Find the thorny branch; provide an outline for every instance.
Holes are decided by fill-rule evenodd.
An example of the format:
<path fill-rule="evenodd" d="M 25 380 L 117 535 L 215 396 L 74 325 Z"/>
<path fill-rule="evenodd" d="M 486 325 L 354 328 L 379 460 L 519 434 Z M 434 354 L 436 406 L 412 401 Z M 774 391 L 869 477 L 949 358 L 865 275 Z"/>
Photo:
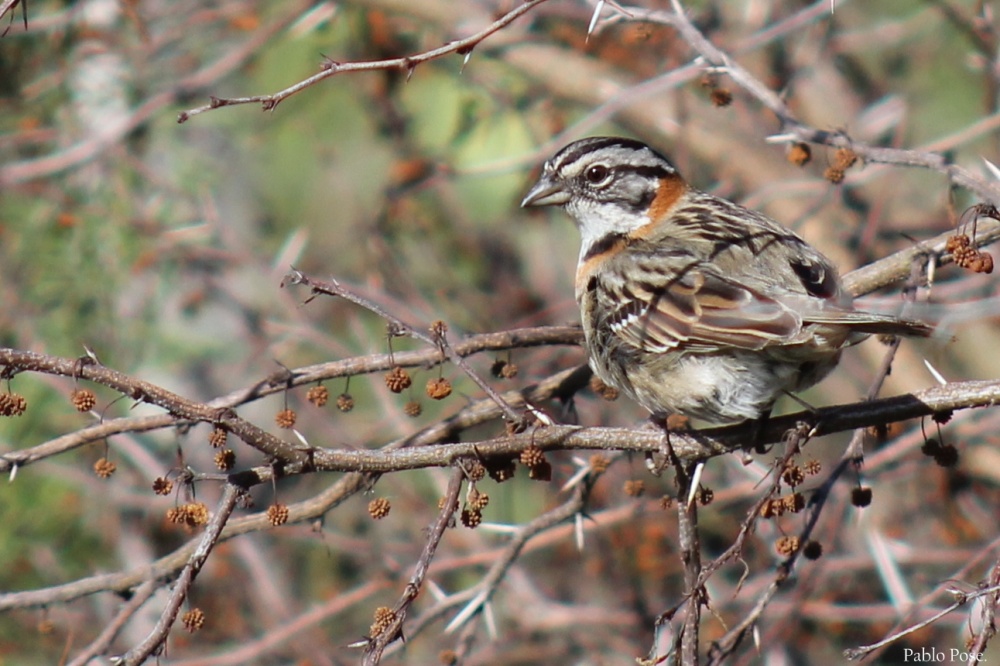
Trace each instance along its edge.
<path fill-rule="evenodd" d="M 444 336 L 429 336 L 400 322 L 400 330 L 428 344 L 430 349 L 389 356 L 360 358 L 292 371 L 281 381 L 268 381 L 203 405 L 95 364 L 67 370 L 77 361 L 0 349 L 0 362 L 8 373 L 30 371 L 78 377 L 102 383 L 138 401 L 157 405 L 168 412 L 161 417 L 110 420 L 35 448 L 0 456 L 0 470 L 8 471 L 108 435 L 203 421 L 219 424 L 283 464 L 282 474 L 334 469 L 353 473 L 337 484 L 337 494 L 291 507 L 294 520 L 320 515 L 360 487 L 362 474 L 454 465 L 463 459 L 518 452 L 530 443 L 544 449 L 600 449 L 660 452 L 661 436 L 633 429 L 585 428 L 558 426 L 471 443 L 428 445 L 464 428 L 429 428 L 420 436 L 393 443 L 377 451 L 349 451 L 327 447 L 295 448 L 237 417 L 230 408 L 316 379 L 372 372 L 392 364 L 433 365 L 449 360 L 462 367 L 490 398 L 462 411 L 478 424 L 501 413 L 512 423 L 519 419 L 514 406 L 528 402 L 524 395 L 500 395 L 465 364 L 464 357 L 477 351 L 470 338 L 452 346 Z M 809 128 L 794 118 L 782 99 L 716 47 L 689 21 L 680 2 L 674 0 L 672 13 L 626 8 L 633 18 L 671 24 L 709 67 L 726 73 L 781 120 L 784 134 L 775 141 L 802 141 L 849 148 L 869 162 L 922 167 L 937 171 L 988 201 L 1000 202 L 1000 188 L 932 153 L 869 146 L 852 141 L 846 134 Z M 233 484 L 227 484 L 223 502 L 196 548 L 184 547 L 136 576 L 96 579 L 44 599 L 38 592 L 0 595 L 0 609 L 49 603 L 106 589 L 128 589 L 185 568 L 155 631 L 124 659 L 128 663 L 139 663 L 162 646 L 179 607 L 212 546 L 224 538 L 262 527 L 258 516 L 225 524 L 235 502 Z M 967 382 L 951 384 L 884 400 L 869 401 L 776 419 L 765 435 L 767 441 L 778 441 L 800 421 L 816 422 L 815 435 L 977 406 L 994 405 L 1000 398 L 994 382 Z M 481 42 L 545 0 L 535 0 L 519 6 L 476 35 L 413 56 L 361 63 L 326 63 L 322 72 L 273 95 L 213 100 L 211 104 L 181 114 L 179 120 L 222 106 L 258 102 L 269 110 L 288 97 L 334 74 L 377 69 L 401 69 L 410 72 L 419 64 L 454 52 L 466 56 Z M 423 583 L 428 566 L 455 509 L 462 479 L 460 471 L 454 470 L 446 503 L 434 524 L 407 590 L 397 608 L 397 620 L 390 629 L 372 638 L 368 657 L 376 664 L 387 644 L 400 635 L 407 609 Z M 930 265 L 950 259 L 943 253 L 947 234 L 854 272 L 845 281 L 855 296 L 903 279 L 917 258 Z M 549 512 L 523 528 L 506 553 L 478 586 L 466 620 L 482 608 L 532 532 L 527 528 L 537 522 L 541 529 L 582 510 L 582 496 L 579 492 L 557 512 Z M 747 434 L 738 427 L 672 435 L 679 459 L 692 462 L 735 449 Z M 796 554 L 788 558 L 753 612 L 719 643 L 730 652 L 758 618 L 794 565 Z M 802 539 L 809 537 L 834 481 L 859 457 L 860 435 L 813 499 Z M 538 329 L 534 344 L 577 344 L 578 329 Z M 706 568 L 690 567 L 688 589 L 696 594 L 687 603 L 698 605 L 697 592 L 723 560 L 722 556 Z M 995 566 L 990 586 L 955 603 L 992 594 L 983 612 L 990 626 L 997 601 Z M 973 242 L 980 247 L 1000 237 L 1000 222 L 984 219 Z M 723 556 L 737 555 L 757 516 L 759 504 L 744 522 L 738 539 Z M 392 322 L 392 314 L 352 298 L 349 291 L 339 290 L 335 294 L 353 300 Z M 496 349 L 518 347 L 525 341 L 509 331 L 492 336 L 509 336 Z M 697 640 L 685 647 L 686 662 L 697 662 Z M 272 468 L 254 470 L 254 483 L 269 479 Z M 976 636 L 975 646 L 983 647 L 990 636 L 985 628 Z M 319 283 L 297 273 L 292 281 L 315 287 Z M 902 632 L 863 650 L 873 650 L 907 633 Z M 0 16 L 18 4 L 9 1 L 0 6 Z M 683 549 L 689 555 L 698 553 L 697 543 Z M 692 520 L 689 529 L 697 539 L 697 524 Z M 559 390 L 554 383 L 545 398 Z M 131 604 L 121 612 L 134 613 Z"/>

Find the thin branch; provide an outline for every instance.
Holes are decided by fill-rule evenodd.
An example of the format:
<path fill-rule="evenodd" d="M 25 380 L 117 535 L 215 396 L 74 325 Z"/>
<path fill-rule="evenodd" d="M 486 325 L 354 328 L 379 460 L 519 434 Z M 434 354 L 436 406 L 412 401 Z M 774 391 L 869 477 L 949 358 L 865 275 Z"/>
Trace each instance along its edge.
<path fill-rule="evenodd" d="M 446 358 L 457 365 L 492 399 L 501 407 L 508 422 L 516 428 L 523 423 L 523 416 L 511 407 L 488 383 L 465 362 L 463 356 L 455 351 L 448 342 L 446 335 L 447 328 L 443 323 L 427 328 L 433 332 L 429 335 L 396 317 L 377 304 L 345 287 L 338 281 L 324 281 L 311 278 L 294 268 L 281 282 L 282 287 L 292 284 L 309 286 L 314 294 L 324 294 L 343 298 L 372 312 L 387 321 L 392 335 L 408 336 L 422 341 L 439 349 L 440 355 L 439 361 Z"/>
<path fill-rule="evenodd" d="M 904 637 L 928 626 L 965 605 L 971 600 L 984 597 L 989 605 L 989 598 L 1000 594 L 1000 585 L 993 585 L 968 594 L 962 593 L 955 594 L 956 600 L 950 605 L 922 621 L 914 624 L 875 643 L 844 651 L 844 657 L 849 660 L 857 660 L 865 658 L 869 654 L 886 646 Z M 986 644 L 978 645 L 974 644 L 967 652 L 971 654 L 981 654 Z M 978 663 L 979 659 L 974 659 L 969 663 Z"/>
<path fill-rule="evenodd" d="M 409 74 L 420 64 L 455 53 L 466 56 L 484 40 L 547 0 L 527 0 L 510 11 L 484 29 L 464 39 L 453 41 L 434 49 L 403 57 L 371 61 L 341 63 L 328 59 L 324 63 L 321 71 L 276 93 L 238 98 L 222 98 L 212 97 L 209 104 L 187 110 L 179 114 L 177 123 L 184 123 L 192 117 L 221 107 L 255 103 L 260 103 L 265 111 L 272 110 L 280 103 L 293 95 L 337 74 L 361 71 L 392 70 L 403 70 Z"/>
<path fill-rule="evenodd" d="M 707 66 L 726 73 L 734 83 L 755 98 L 778 118 L 782 125 L 782 136 L 776 139 L 787 142 L 805 142 L 850 149 L 866 162 L 925 168 L 945 175 L 950 182 L 969 190 L 990 203 L 1000 206 L 1000 184 L 980 178 L 968 169 L 951 163 L 946 156 L 932 152 L 872 146 L 851 139 L 845 132 L 822 130 L 810 127 L 796 119 L 782 98 L 710 41 L 689 19 L 680 0 L 671 0 L 673 12 L 651 12 L 643 8 L 622 7 L 627 19 L 635 15 L 636 20 L 653 21 L 677 28 L 682 39 L 698 53 Z"/>
<path fill-rule="evenodd" d="M 991 567 L 989 576 L 986 582 L 985 589 L 981 589 L 977 594 L 981 599 L 981 615 L 977 620 L 980 626 L 979 630 L 975 634 L 968 651 L 972 655 L 978 655 L 984 653 L 989 642 L 997 634 L 997 617 L 1000 606 L 1000 558 L 998 558 Z M 969 664 L 976 663 L 980 660 L 970 656 Z"/>
<path fill-rule="evenodd" d="M 364 666 L 377 666 L 386 647 L 392 642 L 402 637 L 402 626 L 411 605 L 421 591 L 430 564 L 448 526 L 453 523 L 459 500 L 459 496 L 465 475 L 461 468 L 455 468 L 452 473 L 443 503 L 436 519 L 432 526 L 423 550 L 415 566 L 414 571 L 401 598 L 394 609 L 393 620 L 378 635 L 371 637 L 365 651 L 363 662 Z"/>
<path fill-rule="evenodd" d="M 394 364 L 403 367 L 431 367 L 441 360 L 439 349 L 429 349 L 371 355 L 291 369 L 202 404 L 194 403 L 194 412 L 212 415 L 296 387 L 334 378 L 347 377 L 389 370 Z M 188 424 L 199 420 L 182 418 L 172 413 L 161 415 L 113 419 L 85 427 L 36 446 L 0 454 L 0 473 L 10 472 L 14 467 L 22 467 L 87 444 L 126 432 L 142 432 Z M 464 357 L 487 351 L 498 351 L 547 345 L 578 345 L 583 340 L 580 327 L 562 326 L 517 329 L 474 335 L 457 342 L 453 347 L 454 354 Z M 21 352 L 17 350 L 0 348 L 0 366 L 7 366 L 7 372 L 34 371 L 52 375 L 75 376 L 117 389 L 126 395 L 141 394 L 146 384 L 119 373 L 114 378 L 116 383 L 104 380 L 104 374 L 89 372 L 85 367 L 80 375 L 66 374 L 67 366 L 78 370 L 77 360 Z M 486 420 L 499 417 L 501 413 L 486 409 L 478 402 L 476 415 L 488 415 L 468 425 L 474 425 Z M 545 400 L 549 397 L 542 393 L 535 396 L 536 400 Z M 547 384 L 553 390 L 559 387 L 556 382 Z M 508 395 L 505 399 L 508 403 L 517 398 Z M 451 428 L 460 426 L 461 422 L 452 422 Z M 284 473 L 295 473 L 290 467 Z"/>
<path fill-rule="evenodd" d="M 211 551 L 218 542 L 226 524 L 235 507 L 242 489 L 232 484 L 227 484 L 214 514 L 208 524 L 198 546 L 192 554 L 175 585 L 167 604 L 154 628 L 142 643 L 119 658 L 113 659 L 111 663 L 135 666 L 141 664 L 152 654 L 159 653 L 196 577 L 203 567 Z"/>

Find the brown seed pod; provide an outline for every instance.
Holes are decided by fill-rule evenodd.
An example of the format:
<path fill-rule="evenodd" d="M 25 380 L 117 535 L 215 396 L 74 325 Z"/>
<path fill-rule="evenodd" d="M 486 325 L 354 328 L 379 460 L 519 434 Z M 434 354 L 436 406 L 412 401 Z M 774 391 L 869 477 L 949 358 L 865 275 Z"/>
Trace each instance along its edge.
<path fill-rule="evenodd" d="M 605 472 L 610 464 L 610 459 L 603 454 L 595 453 L 589 459 L 588 463 L 591 470 L 594 474 L 601 474 Z"/>
<path fill-rule="evenodd" d="M 805 479 L 805 474 L 802 469 L 802 468 L 794 464 L 788 464 L 782 472 L 782 480 L 789 486 L 793 488 L 803 483 Z"/>
<path fill-rule="evenodd" d="M 110 478 L 116 471 L 116 464 L 106 458 L 102 458 L 95 462 L 93 468 L 96 475 L 101 478 L 104 479 Z"/>
<path fill-rule="evenodd" d="M 871 504 L 873 494 L 871 487 L 856 487 L 852 490 L 851 497 L 852 505 L 859 507 L 865 507 Z"/>
<path fill-rule="evenodd" d="M 835 153 L 833 163 L 836 168 L 843 170 L 845 170 L 853 166 L 858 160 L 858 156 L 851 148 L 839 148 Z"/>
<path fill-rule="evenodd" d="M 720 108 L 729 106 L 732 102 L 733 98 L 732 92 L 726 88 L 716 87 L 710 93 L 710 100 L 713 105 Z"/>
<path fill-rule="evenodd" d="M 377 607 L 374 613 L 374 621 L 370 628 L 369 635 L 373 638 L 379 635 L 388 629 L 396 619 L 396 613 L 390 607 Z"/>
<path fill-rule="evenodd" d="M 289 511 L 288 506 L 280 503 L 276 503 L 268 507 L 266 514 L 269 522 L 273 526 L 279 526 L 285 524 L 289 517 Z"/>
<path fill-rule="evenodd" d="M 368 507 L 368 512 L 371 517 L 376 520 L 380 520 L 388 516 L 391 509 L 391 504 L 389 498 L 379 497 L 370 501 Z"/>
<path fill-rule="evenodd" d="M 548 461 L 544 461 L 529 468 L 528 475 L 529 479 L 545 482 L 551 481 L 552 476 L 552 466 Z"/>
<path fill-rule="evenodd" d="M 82 413 L 90 411 L 96 404 L 96 395 L 91 389 L 75 389 L 70 393 L 71 402 L 77 410 Z"/>
<path fill-rule="evenodd" d="M 623 488 L 625 494 L 631 497 L 640 497 L 645 491 L 644 481 L 640 479 L 630 479 L 625 481 Z"/>
<path fill-rule="evenodd" d="M 230 471 L 234 466 L 236 461 L 236 457 L 233 450 L 227 448 L 219 451 L 215 454 L 214 459 L 215 464 L 220 471 Z"/>
<path fill-rule="evenodd" d="M 25 413 L 27 405 L 26 399 L 22 395 L 15 393 L 4 393 L 0 395 L 0 416 L 20 416 Z"/>
<path fill-rule="evenodd" d="M 822 555 L 822 546 L 818 541 L 809 540 L 805 545 L 802 552 L 804 557 L 810 560 L 818 560 Z"/>
<path fill-rule="evenodd" d="M 324 386 L 318 385 L 310 388 L 307 392 L 307 400 L 311 403 L 318 407 L 322 407 L 327 404 L 329 397 L 329 390 Z"/>
<path fill-rule="evenodd" d="M 785 557 L 791 556 L 793 554 L 799 549 L 800 541 L 798 536 L 783 536 L 778 539 L 776 543 L 776 549 L 779 554 Z"/>
<path fill-rule="evenodd" d="M 956 466 L 960 457 L 957 449 L 954 445 L 947 444 L 941 446 L 940 450 L 934 455 L 934 460 L 939 466 L 948 468 Z"/>
<path fill-rule="evenodd" d="M 216 427 L 211 432 L 208 437 L 208 441 L 213 448 L 221 448 L 226 444 L 227 438 L 227 431 L 224 429 Z"/>
<path fill-rule="evenodd" d="M 452 392 L 452 386 L 450 381 L 442 377 L 429 379 L 425 388 L 426 394 L 432 399 L 437 400 L 441 400 L 449 396 Z"/>
<path fill-rule="evenodd" d="M 461 513 L 460 519 L 463 526 L 472 529 L 481 524 L 482 520 L 482 513 L 480 510 L 471 508 L 464 508 Z"/>
<path fill-rule="evenodd" d="M 531 444 L 521 452 L 519 459 L 522 464 L 529 467 L 533 467 L 542 464 L 545 460 L 544 452 L 535 444 Z"/>
<path fill-rule="evenodd" d="M 394 393 L 400 393 L 411 386 L 412 380 L 408 372 L 400 366 L 394 366 L 390 372 L 385 375 L 385 382 L 387 387 Z"/>
<path fill-rule="evenodd" d="M 185 612 L 182 616 L 182 623 L 186 630 L 193 634 L 204 626 L 205 620 L 205 613 L 199 608 L 195 608 Z"/>
<path fill-rule="evenodd" d="M 275 421 L 279 428 L 288 429 L 293 428 L 296 422 L 297 415 L 294 410 L 287 408 L 278 412 L 275 417 Z"/>
<path fill-rule="evenodd" d="M 154 480 L 152 487 L 155 494 L 160 495 L 169 495 L 173 489 L 173 482 L 164 477 L 159 477 Z"/>
<path fill-rule="evenodd" d="M 811 159 L 811 149 L 809 145 L 805 143 L 798 142 L 790 145 L 787 154 L 787 158 L 789 162 L 797 166 L 801 167 L 807 164 Z"/>
<path fill-rule="evenodd" d="M 844 170 L 833 166 L 830 166 L 825 170 L 823 175 L 825 179 L 834 184 L 841 184 L 845 178 L 845 174 Z"/>
<path fill-rule="evenodd" d="M 468 495 L 468 503 L 471 508 L 480 511 L 488 506 L 489 502 L 489 495 L 479 491 L 475 488 L 472 488 Z"/>
<path fill-rule="evenodd" d="M 514 477 L 516 469 L 515 458 L 492 458 L 485 461 L 483 463 L 490 477 L 499 483 L 506 481 Z"/>
<path fill-rule="evenodd" d="M 349 412 L 355 407 L 355 402 L 352 396 L 348 393 L 343 393 L 338 396 L 336 403 L 338 409 L 342 412 Z"/>

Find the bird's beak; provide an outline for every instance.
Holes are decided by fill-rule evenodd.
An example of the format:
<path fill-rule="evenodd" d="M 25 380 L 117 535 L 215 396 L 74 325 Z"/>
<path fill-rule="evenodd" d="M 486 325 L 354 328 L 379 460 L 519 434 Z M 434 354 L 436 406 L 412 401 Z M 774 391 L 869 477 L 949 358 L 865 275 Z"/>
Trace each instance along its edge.
<path fill-rule="evenodd" d="M 521 207 L 538 206 L 563 205 L 567 203 L 570 199 L 570 194 L 565 190 L 563 186 L 553 180 L 548 175 L 543 174 L 536 184 L 534 185 L 521 202 Z"/>

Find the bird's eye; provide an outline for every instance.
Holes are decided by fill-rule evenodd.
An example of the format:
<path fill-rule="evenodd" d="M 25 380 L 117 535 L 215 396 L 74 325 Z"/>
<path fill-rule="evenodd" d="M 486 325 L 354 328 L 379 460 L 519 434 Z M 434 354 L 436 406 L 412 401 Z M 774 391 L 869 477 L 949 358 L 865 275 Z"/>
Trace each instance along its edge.
<path fill-rule="evenodd" d="M 610 170 L 606 165 L 596 164 L 587 168 L 584 173 L 584 177 L 589 183 L 597 185 L 606 181 L 610 174 Z"/>

